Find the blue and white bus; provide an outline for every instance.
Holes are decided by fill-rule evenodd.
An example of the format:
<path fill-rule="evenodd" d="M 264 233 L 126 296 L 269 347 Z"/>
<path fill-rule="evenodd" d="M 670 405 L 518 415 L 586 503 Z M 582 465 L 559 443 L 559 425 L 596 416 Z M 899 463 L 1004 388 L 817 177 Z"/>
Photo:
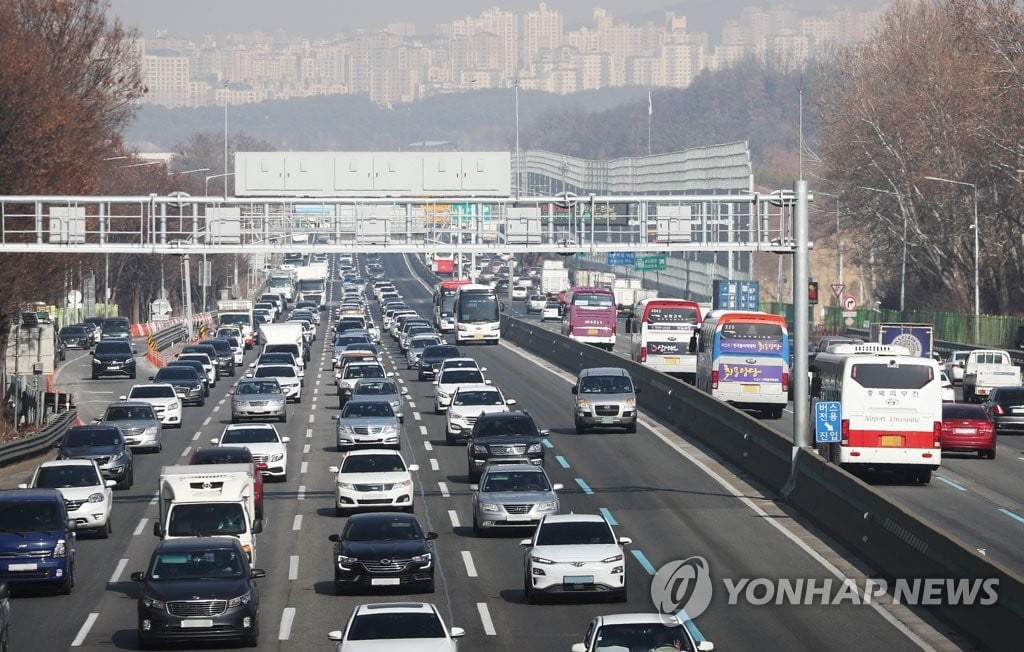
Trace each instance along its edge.
<path fill-rule="evenodd" d="M 500 302 L 494 289 L 488 286 L 473 284 L 461 285 L 456 291 L 453 310 L 455 340 L 457 344 L 477 342 L 497 345 L 500 340 Z"/>
<path fill-rule="evenodd" d="M 702 391 L 742 409 L 755 409 L 770 418 L 780 418 L 788 402 L 790 375 L 790 348 L 787 325 L 783 317 L 756 311 L 720 311 L 712 311 L 702 322 L 696 344 L 697 361 L 695 385 Z"/>

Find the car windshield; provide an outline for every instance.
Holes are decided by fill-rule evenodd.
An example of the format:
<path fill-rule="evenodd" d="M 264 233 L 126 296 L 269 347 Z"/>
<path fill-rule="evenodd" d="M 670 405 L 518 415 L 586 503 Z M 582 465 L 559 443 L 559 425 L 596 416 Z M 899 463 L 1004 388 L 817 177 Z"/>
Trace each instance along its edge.
<path fill-rule="evenodd" d="M 48 499 L 23 501 L 0 502 L 0 531 L 13 532 L 38 531 L 48 531 L 58 529 L 61 525 L 61 521 L 56 504 Z"/>
<path fill-rule="evenodd" d="M 953 419 L 963 419 L 988 420 L 987 414 L 982 406 L 976 405 L 948 403 L 944 403 L 942 407 L 942 416 L 944 420 Z"/>
<path fill-rule="evenodd" d="M 453 399 L 453 405 L 459 406 L 464 405 L 503 405 L 504 403 L 499 392 L 495 391 L 459 391 Z"/>
<path fill-rule="evenodd" d="M 1004 403 L 1012 403 L 1019 404 L 1024 403 L 1024 388 L 1003 389 L 1002 388 L 995 390 L 995 397 L 993 398 L 993 402 Z"/>
<path fill-rule="evenodd" d="M 386 454 L 368 454 L 364 455 L 351 455 L 346 458 L 341 469 L 341 473 L 381 473 L 406 471 L 406 467 L 400 455 Z"/>
<path fill-rule="evenodd" d="M 64 442 L 64 446 L 69 448 L 95 446 L 116 446 L 122 442 L 122 437 L 120 433 L 117 429 L 109 428 L 85 428 L 69 430 L 65 436 Z"/>
<path fill-rule="evenodd" d="M 445 630 L 438 618 L 432 613 L 392 613 L 361 614 L 354 619 L 346 637 L 349 641 L 365 640 L 408 639 L 445 638 Z"/>
<path fill-rule="evenodd" d="M 224 431 L 220 444 L 274 443 L 278 443 L 279 439 L 278 435 L 274 429 L 270 428 L 235 428 Z"/>
<path fill-rule="evenodd" d="M 428 346 L 437 344 L 438 340 L 436 337 L 416 337 L 411 340 L 409 347 L 415 349 L 422 349 Z"/>
<path fill-rule="evenodd" d="M 184 353 L 179 356 L 177 360 L 186 361 L 197 361 L 206 366 L 212 365 L 210 356 L 204 353 Z"/>
<path fill-rule="evenodd" d="M 491 493 L 545 491 L 549 490 L 550 486 L 544 473 L 535 471 L 509 472 L 489 472 L 486 477 L 481 491 Z"/>
<path fill-rule="evenodd" d="M 346 404 L 342 414 L 342 418 L 361 417 L 393 417 L 394 413 L 389 403 L 380 401 L 351 401 Z"/>
<path fill-rule="evenodd" d="M 626 376 L 587 376 L 582 379 L 580 385 L 580 392 L 587 393 L 595 393 L 614 394 L 631 393 L 633 389 L 631 381 Z"/>
<path fill-rule="evenodd" d="M 251 455 L 248 450 L 242 447 L 234 447 L 227 446 L 221 447 L 201 449 L 192 459 L 192 464 L 224 464 L 243 463 L 247 464 L 253 461 Z"/>
<path fill-rule="evenodd" d="M 459 355 L 459 351 L 455 346 L 439 345 L 436 345 L 425 348 L 423 352 L 423 358 L 451 358 Z"/>
<path fill-rule="evenodd" d="M 69 465 L 65 466 L 46 466 L 40 467 L 34 487 L 57 489 L 75 487 L 87 487 L 96 486 L 100 484 L 95 467 L 90 465 Z"/>
<path fill-rule="evenodd" d="M 281 390 L 277 382 L 267 381 L 261 381 L 259 382 L 244 382 L 239 384 L 236 391 L 236 395 L 250 395 L 273 394 L 280 394 Z"/>
<path fill-rule="evenodd" d="M 104 419 L 106 421 L 145 420 L 154 420 L 155 416 L 152 407 L 148 406 L 114 406 L 107 409 Z"/>
<path fill-rule="evenodd" d="M 172 387 L 158 387 L 149 386 L 145 387 L 133 387 L 129 395 L 130 398 L 171 398 L 176 396 Z"/>
<path fill-rule="evenodd" d="M 399 393 L 397 386 L 393 381 L 368 381 L 357 383 L 352 394 L 356 395 L 393 395 Z"/>
<path fill-rule="evenodd" d="M 269 364 L 285 364 L 294 366 L 295 358 L 291 353 L 278 352 L 274 353 L 265 353 L 260 356 L 258 364 L 262 365 Z"/>
<path fill-rule="evenodd" d="M 577 521 L 575 522 L 545 522 L 538 533 L 536 545 L 565 545 L 588 544 L 614 544 L 615 540 L 611 530 L 606 523 L 599 521 Z"/>
<path fill-rule="evenodd" d="M 375 517 L 366 519 L 353 519 L 348 522 L 342 538 L 348 541 L 398 541 L 419 540 L 424 537 L 416 520 L 396 517 Z"/>
<path fill-rule="evenodd" d="M 532 420 L 527 416 L 515 417 L 502 416 L 502 418 L 482 419 L 478 421 L 478 427 L 473 435 L 478 437 L 495 436 L 507 436 L 520 435 L 533 436 L 537 435 L 537 429 Z"/>
<path fill-rule="evenodd" d="M 364 335 L 342 335 L 335 338 L 334 347 L 344 347 L 353 344 L 370 344 L 369 338 Z"/>
<path fill-rule="evenodd" d="M 603 626 L 597 632 L 594 650 L 676 650 L 689 651 L 693 649 L 690 644 L 690 638 L 681 625 L 667 626 L 660 623 L 623 623 Z"/>
<path fill-rule="evenodd" d="M 63 336 L 74 335 L 86 335 L 88 331 L 87 331 L 85 327 L 75 326 L 72 326 L 63 328 L 58 333 Z"/>
<path fill-rule="evenodd" d="M 245 566 L 237 551 L 218 549 L 205 551 L 170 552 L 154 555 L 149 573 L 149 579 L 160 581 L 185 580 L 200 580 L 222 578 L 241 578 L 245 576 Z"/>
<path fill-rule="evenodd" d="M 483 378 L 480 371 L 471 369 L 455 369 L 457 370 L 447 371 L 444 373 L 440 382 L 442 384 L 456 384 L 483 383 Z"/>
<path fill-rule="evenodd" d="M 197 376 L 195 369 L 190 366 L 180 365 L 182 366 L 172 366 L 170 365 L 158 371 L 154 379 L 161 382 L 166 381 L 196 380 Z"/>
<path fill-rule="evenodd" d="M 345 378 L 349 379 L 356 378 L 381 378 L 385 377 L 383 369 L 380 365 L 349 365 L 345 371 Z"/>
<path fill-rule="evenodd" d="M 254 376 L 258 378 L 279 377 L 294 377 L 297 375 L 293 366 L 277 365 L 272 366 L 265 366 L 257 368 L 254 374 Z"/>
<path fill-rule="evenodd" d="M 95 350 L 96 354 L 123 354 L 127 356 L 132 356 L 131 346 L 126 342 L 122 341 L 101 341 L 98 345 L 97 343 Z"/>

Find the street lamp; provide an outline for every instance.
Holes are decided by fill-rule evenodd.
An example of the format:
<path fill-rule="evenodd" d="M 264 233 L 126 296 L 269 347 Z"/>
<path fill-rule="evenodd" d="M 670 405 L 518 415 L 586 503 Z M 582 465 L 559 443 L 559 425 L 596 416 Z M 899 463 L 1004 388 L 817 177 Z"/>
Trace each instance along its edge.
<path fill-rule="evenodd" d="M 519 114 L 519 79 L 514 80 L 515 102 L 515 161 L 516 183 L 516 199 L 518 200 L 520 196 L 521 175 L 520 162 L 520 137 Z"/>
<path fill-rule="evenodd" d="M 232 176 L 236 173 L 227 173 L 223 174 L 211 175 L 205 177 L 205 196 L 209 196 L 208 185 L 209 187 L 209 182 L 213 179 L 230 176 Z M 225 199 L 227 198 L 226 191 L 226 180 L 225 183 Z"/>
<path fill-rule="evenodd" d="M 210 171 L 210 168 L 200 168 L 198 169 L 187 170 L 181 171 L 169 171 L 167 175 L 182 175 L 194 173 Z"/>
<path fill-rule="evenodd" d="M 227 187 L 228 167 L 228 83 L 226 80 L 223 85 L 224 91 L 224 174 L 222 175 L 224 179 L 224 186 L 223 190 L 225 199 L 227 198 Z"/>
<path fill-rule="evenodd" d="M 906 269 L 907 259 L 907 248 L 908 222 L 906 210 L 901 207 L 901 211 L 903 215 L 902 261 L 901 266 L 900 307 L 900 312 L 904 312 L 905 304 Z M 902 200 L 908 196 L 898 192 L 869 187 L 859 187 L 860 189 L 883 193 L 895 196 Z"/>
<path fill-rule="evenodd" d="M 926 176 L 925 179 L 930 180 L 971 187 L 973 194 L 973 219 L 974 241 L 974 322 L 973 326 L 974 336 L 974 343 L 979 343 L 980 299 L 979 266 L 979 257 L 980 253 L 979 244 L 978 210 L 977 193 L 977 184 L 932 176 Z"/>

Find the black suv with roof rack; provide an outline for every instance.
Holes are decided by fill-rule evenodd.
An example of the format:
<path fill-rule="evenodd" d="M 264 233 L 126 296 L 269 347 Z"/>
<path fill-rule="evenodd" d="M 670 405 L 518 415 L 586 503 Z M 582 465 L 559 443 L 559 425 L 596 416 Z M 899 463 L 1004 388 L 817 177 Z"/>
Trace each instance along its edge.
<path fill-rule="evenodd" d="M 538 429 L 532 417 L 525 410 L 481 414 L 474 425 L 467 446 L 467 474 L 471 483 L 479 479 L 484 468 L 490 464 L 526 463 L 538 466 L 544 466 L 545 448 L 541 440 L 550 433 L 545 429 Z"/>

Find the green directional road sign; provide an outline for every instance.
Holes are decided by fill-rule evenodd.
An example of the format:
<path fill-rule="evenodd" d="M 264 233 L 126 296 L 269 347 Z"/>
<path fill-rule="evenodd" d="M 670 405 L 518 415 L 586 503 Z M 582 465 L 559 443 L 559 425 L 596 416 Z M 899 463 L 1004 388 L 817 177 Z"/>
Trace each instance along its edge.
<path fill-rule="evenodd" d="M 635 271 L 658 271 L 667 269 L 666 255 L 652 255 L 650 256 L 640 256 L 635 259 L 634 268 Z"/>
<path fill-rule="evenodd" d="M 492 216 L 492 205 L 488 204 L 473 204 L 468 203 L 464 204 L 454 204 L 451 208 L 451 214 L 455 220 L 469 221 L 474 217 L 480 217 L 482 221 L 490 221 Z"/>

